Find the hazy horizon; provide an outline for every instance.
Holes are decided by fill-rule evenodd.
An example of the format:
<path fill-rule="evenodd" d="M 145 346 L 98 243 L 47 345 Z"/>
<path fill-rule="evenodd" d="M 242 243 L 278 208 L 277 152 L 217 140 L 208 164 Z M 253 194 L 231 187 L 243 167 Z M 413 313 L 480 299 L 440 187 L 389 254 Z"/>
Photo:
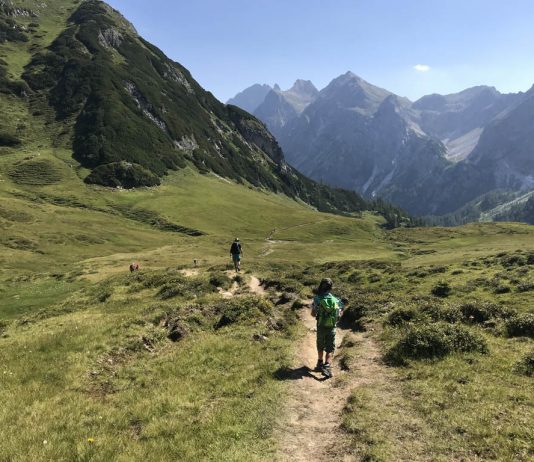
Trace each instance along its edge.
<path fill-rule="evenodd" d="M 534 84 L 534 63 L 530 58 L 534 51 L 534 1 L 516 0 L 511 2 L 474 0 L 467 2 L 452 0 L 445 3 L 432 0 L 423 3 L 413 0 L 394 2 L 383 0 L 372 2 L 341 0 L 328 8 L 319 0 L 295 0 L 289 4 L 276 0 L 259 2 L 202 0 L 192 3 L 177 3 L 166 0 L 154 0 L 148 13 L 144 0 L 108 0 L 110 4 L 126 16 L 135 26 L 140 34 L 190 70 L 197 81 L 223 102 L 255 83 L 279 84 L 285 90 L 298 78 L 312 81 L 317 88 L 322 89 L 333 79 L 349 70 L 373 84 L 414 100 L 431 93 L 454 93 L 478 85 L 494 86 L 502 93 L 526 91 Z"/>

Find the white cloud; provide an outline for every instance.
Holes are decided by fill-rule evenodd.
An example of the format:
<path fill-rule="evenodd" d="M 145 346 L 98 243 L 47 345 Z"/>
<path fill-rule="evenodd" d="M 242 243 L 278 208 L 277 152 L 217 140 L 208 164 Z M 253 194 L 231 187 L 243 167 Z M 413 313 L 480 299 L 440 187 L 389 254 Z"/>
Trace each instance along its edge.
<path fill-rule="evenodd" d="M 431 67 L 425 64 L 418 64 L 413 67 L 416 71 L 421 72 L 426 72 L 430 71 Z"/>

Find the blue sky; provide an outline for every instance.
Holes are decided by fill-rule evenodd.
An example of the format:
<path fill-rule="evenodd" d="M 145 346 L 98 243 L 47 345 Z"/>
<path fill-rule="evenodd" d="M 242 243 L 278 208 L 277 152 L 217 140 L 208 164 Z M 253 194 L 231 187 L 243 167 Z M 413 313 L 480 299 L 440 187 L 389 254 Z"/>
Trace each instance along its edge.
<path fill-rule="evenodd" d="M 204 0 L 107 0 L 111 5 L 123 13 L 135 26 L 140 34 L 190 70 L 199 83 L 224 101 L 253 83 L 279 83 L 284 90 L 298 78 L 310 79 L 320 90 L 337 76 L 350 70 L 370 82 L 413 100 L 430 93 L 451 93 L 479 84 L 491 85 L 503 92 L 525 91 L 534 84 L 534 0 Z"/>

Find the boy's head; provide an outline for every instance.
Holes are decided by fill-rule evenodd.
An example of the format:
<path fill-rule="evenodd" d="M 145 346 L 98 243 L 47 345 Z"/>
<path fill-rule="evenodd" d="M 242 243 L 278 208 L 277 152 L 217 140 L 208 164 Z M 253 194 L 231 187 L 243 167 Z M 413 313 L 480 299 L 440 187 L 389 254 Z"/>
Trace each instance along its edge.
<path fill-rule="evenodd" d="M 325 278 L 323 279 L 322 279 L 317 290 L 318 295 L 319 294 L 324 294 L 330 292 L 333 286 L 333 281 L 329 278 Z"/>

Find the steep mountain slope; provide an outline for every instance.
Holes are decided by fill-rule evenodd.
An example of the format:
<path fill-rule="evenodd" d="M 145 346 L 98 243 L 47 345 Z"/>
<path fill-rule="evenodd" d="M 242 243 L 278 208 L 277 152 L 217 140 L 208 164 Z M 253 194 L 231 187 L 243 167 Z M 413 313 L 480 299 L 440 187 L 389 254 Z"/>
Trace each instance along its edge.
<path fill-rule="evenodd" d="M 412 108 L 419 112 L 417 121 L 426 133 L 443 141 L 447 148 L 447 158 L 454 161 L 460 161 L 467 157 L 477 144 L 484 127 L 500 114 L 509 109 L 519 101 L 521 94 L 501 94 L 493 87 L 480 86 L 467 89 L 457 94 L 442 95 L 434 94 L 425 96 L 413 103 Z"/>
<path fill-rule="evenodd" d="M 267 95 L 272 89 L 272 87 L 266 84 L 254 84 L 236 95 L 235 97 L 231 98 L 227 101 L 227 104 L 235 105 L 252 114 L 265 99 Z"/>
<path fill-rule="evenodd" d="M 304 111 L 301 116 L 289 123 L 279 138 L 289 162 L 307 175 L 318 180 L 355 190 L 370 197 L 381 196 L 409 209 L 416 214 L 423 210 L 419 203 L 420 190 L 426 187 L 432 176 L 448 164 L 444 156 L 445 149 L 440 142 L 425 135 L 419 127 L 413 122 L 409 102 L 368 83 L 350 72 L 331 82 Z"/>
<path fill-rule="evenodd" d="M 291 121 L 300 115 L 307 106 L 317 98 L 319 92 L 311 81 L 307 81 L 298 79 L 289 90 L 282 91 L 278 85 L 268 93 L 262 103 L 254 110 L 254 115 L 264 122 L 272 133 L 277 137 L 281 135 L 281 130 Z"/>
<path fill-rule="evenodd" d="M 4 34 L 0 48 L 7 60 L 0 62 L 2 80 L 7 106 L 25 114 L 26 127 L 45 127 L 41 132 L 26 130 L 29 138 L 21 141 L 23 150 L 39 138 L 39 144 L 73 152 L 73 159 L 54 170 L 56 179 L 62 178 L 57 171 L 67 164 L 87 183 L 128 188 L 158 185 L 169 171 L 191 166 L 203 173 L 211 172 L 239 183 L 284 194 L 312 205 L 320 210 L 336 212 L 352 212 L 372 207 L 356 194 L 316 184 L 287 165 L 279 145 L 261 122 L 235 106 L 222 104 L 198 85 L 185 68 L 167 58 L 161 51 L 138 36 L 132 25 L 105 3 L 95 0 L 70 5 L 54 0 L 45 4 L 30 0 L 11 3 L 3 0 L 0 15 Z M 34 171 L 32 182 L 39 181 L 37 172 L 44 170 L 52 172 L 53 159 L 36 162 L 34 158 L 12 163 L 8 168 L 11 179 L 21 178 L 20 171 Z M 3 144 L 18 144 L 17 129 L 12 123 L 13 117 L 0 117 Z"/>
<path fill-rule="evenodd" d="M 534 89 L 521 96 L 520 103 L 501 114 L 486 126 L 475 149 L 466 159 L 443 171 L 440 176 L 435 178 L 434 187 L 425 193 L 428 201 L 432 204 L 431 213 L 440 215 L 454 212 L 474 200 L 493 191 L 508 191 L 517 195 L 534 189 Z M 502 205 L 506 204 L 509 199 L 504 194 Z"/>

